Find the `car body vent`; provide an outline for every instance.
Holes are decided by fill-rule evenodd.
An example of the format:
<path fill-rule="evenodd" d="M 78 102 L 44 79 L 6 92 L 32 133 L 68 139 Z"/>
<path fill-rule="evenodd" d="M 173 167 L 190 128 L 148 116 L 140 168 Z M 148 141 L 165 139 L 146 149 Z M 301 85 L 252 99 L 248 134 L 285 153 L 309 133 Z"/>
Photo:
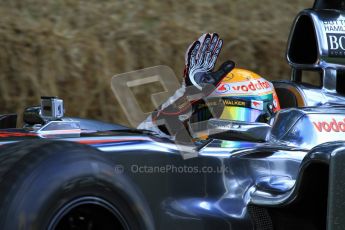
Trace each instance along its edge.
<path fill-rule="evenodd" d="M 254 225 L 254 229 L 257 230 L 273 230 L 273 224 L 270 216 L 266 208 L 261 207 L 253 205 L 249 205 L 248 207 L 248 211 L 252 219 Z"/>

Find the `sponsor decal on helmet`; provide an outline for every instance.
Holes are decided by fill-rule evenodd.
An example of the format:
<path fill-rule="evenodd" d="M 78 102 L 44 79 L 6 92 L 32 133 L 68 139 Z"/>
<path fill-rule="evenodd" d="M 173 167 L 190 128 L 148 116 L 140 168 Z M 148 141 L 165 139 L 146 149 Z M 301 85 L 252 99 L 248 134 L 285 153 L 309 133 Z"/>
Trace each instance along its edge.
<path fill-rule="evenodd" d="M 345 118 L 339 121 L 334 118 L 332 118 L 331 121 L 323 121 L 313 122 L 313 123 L 315 127 L 318 132 L 345 132 Z"/>
<path fill-rule="evenodd" d="M 201 109 L 215 106 L 219 105 L 219 102 L 217 101 L 207 101 L 207 103 L 201 103 L 196 106 L 197 109 Z"/>
<path fill-rule="evenodd" d="M 280 106 L 278 97 L 274 89 L 273 92 L 273 103 L 274 109 L 273 107 L 273 112 L 276 112 L 280 110 Z"/>
<path fill-rule="evenodd" d="M 228 83 L 224 83 L 219 86 L 216 91 L 217 94 L 227 94 L 230 92 L 233 94 L 249 94 L 253 93 L 258 94 L 266 94 L 272 92 L 272 88 L 270 83 L 266 80 L 262 78 L 260 79 L 255 80 L 240 82 Z"/>
<path fill-rule="evenodd" d="M 246 106 L 246 102 L 245 101 L 235 100 L 227 99 L 223 99 L 223 101 L 226 107 L 227 106 L 237 106 L 244 107 Z"/>
<path fill-rule="evenodd" d="M 263 110 L 263 105 L 264 105 L 263 101 L 251 100 L 251 108 L 259 110 Z"/>
<path fill-rule="evenodd" d="M 222 84 L 217 88 L 216 92 L 219 94 L 225 94 L 229 92 L 230 90 L 230 84 Z"/>

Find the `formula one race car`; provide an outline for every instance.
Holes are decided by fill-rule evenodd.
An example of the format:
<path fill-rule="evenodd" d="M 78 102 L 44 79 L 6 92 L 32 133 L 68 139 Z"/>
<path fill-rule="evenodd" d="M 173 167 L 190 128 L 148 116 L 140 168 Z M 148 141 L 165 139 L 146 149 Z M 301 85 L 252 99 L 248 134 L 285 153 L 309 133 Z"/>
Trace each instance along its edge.
<path fill-rule="evenodd" d="M 16 129 L 16 115 L 1 115 L 0 120 L 0 229 L 125 229 L 180 229 L 211 230 L 276 229 L 280 230 L 293 229 L 323 229 L 336 230 L 345 228 L 345 43 L 345 21 L 344 0 L 325 1 L 316 1 L 313 8 L 302 11 L 295 20 L 289 40 L 287 57 L 293 71 L 291 81 L 278 81 L 274 84 L 283 109 L 277 114 L 272 125 L 260 123 L 239 122 L 214 119 L 208 120 L 207 127 L 218 132 L 210 135 L 208 140 L 198 143 L 195 149 L 197 156 L 185 160 L 180 153 L 182 148 L 166 138 L 160 138 L 153 132 L 131 129 L 118 125 L 77 118 L 67 118 L 63 116 L 63 101 L 53 97 L 42 97 L 41 106 L 26 109 L 24 114 L 25 128 Z M 316 86 L 303 83 L 305 73 L 313 72 L 321 82 Z"/>

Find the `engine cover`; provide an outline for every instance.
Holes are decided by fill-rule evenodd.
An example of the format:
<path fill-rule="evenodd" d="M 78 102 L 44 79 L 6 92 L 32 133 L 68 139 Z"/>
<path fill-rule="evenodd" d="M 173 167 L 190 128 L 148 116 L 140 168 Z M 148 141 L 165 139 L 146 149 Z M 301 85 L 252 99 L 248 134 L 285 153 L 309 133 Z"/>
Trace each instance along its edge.
<path fill-rule="evenodd" d="M 270 137 L 271 141 L 278 142 L 285 144 L 309 149 L 319 144 L 331 141 L 341 141 L 345 140 L 345 107 L 331 107 L 325 106 L 316 108 L 316 107 L 301 109 L 296 109 L 294 108 L 280 111 L 276 117 L 272 128 Z"/>

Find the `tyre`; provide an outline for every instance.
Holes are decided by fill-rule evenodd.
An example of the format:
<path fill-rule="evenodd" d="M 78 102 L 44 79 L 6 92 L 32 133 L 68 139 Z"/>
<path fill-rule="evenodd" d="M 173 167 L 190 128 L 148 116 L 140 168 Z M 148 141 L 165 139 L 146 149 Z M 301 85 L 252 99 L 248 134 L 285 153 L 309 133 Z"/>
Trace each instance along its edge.
<path fill-rule="evenodd" d="M 150 229 L 145 203 L 135 187 L 125 175 L 114 173 L 114 165 L 102 155 L 103 153 L 90 147 L 70 142 L 54 141 L 39 141 L 23 142 L 0 147 L 0 223 L 1 229 L 7 230 L 24 229 L 53 229 L 60 230 L 95 229 L 99 230 L 118 229 L 128 230 L 145 229 Z"/>

